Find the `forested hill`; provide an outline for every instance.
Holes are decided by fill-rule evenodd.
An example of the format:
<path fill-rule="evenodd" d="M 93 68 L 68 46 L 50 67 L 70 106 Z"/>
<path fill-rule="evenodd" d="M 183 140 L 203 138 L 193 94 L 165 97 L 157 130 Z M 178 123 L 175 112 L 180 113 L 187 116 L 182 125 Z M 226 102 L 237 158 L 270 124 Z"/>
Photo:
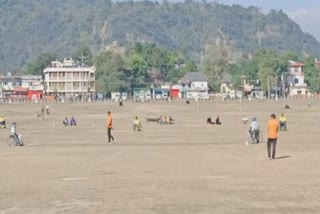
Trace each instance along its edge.
<path fill-rule="evenodd" d="M 90 46 L 94 52 L 102 50 L 113 41 L 117 41 L 118 45 L 125 46 L 132 42 L 141 41 L 139 42 L 150 41 L 169 49 L 184 49 L 195 61 L 200 60 L 201 53 L 205 53 L 208 48 L 222 44 L 229 47 L 236 53 L 250 53 L 260 47 L 272 48 L 279 50 L 290 50 L 304 54 L 311 54 L 320 57 L 320 45 L 312 35 L 303 33 L 298 25 L 291 20 L 281 11 L 272 11 L 267 14 L 260 13 L 258 9 L 253 7 L 245 8 L 238 6 L 228 6 L 202 2 L 187 1 L 183 3 L 170 3 L 166 1 L 162 3 L 146 2 L 130 2 L 115 3 L 108 0 L 36 0 L 32 1 L 20 0 L 0 0 L 0 71 L 5 71 L 21 68 L 44 52 L 56 52 L 60 57 L 69 56 L 82 44 Z"/>

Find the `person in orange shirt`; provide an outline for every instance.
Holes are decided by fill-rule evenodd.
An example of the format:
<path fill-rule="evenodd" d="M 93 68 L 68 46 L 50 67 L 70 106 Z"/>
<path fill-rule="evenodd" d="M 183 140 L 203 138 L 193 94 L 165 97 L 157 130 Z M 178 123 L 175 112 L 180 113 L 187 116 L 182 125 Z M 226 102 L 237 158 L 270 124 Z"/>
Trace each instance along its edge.
<path fill-rule="evenodd" d="M 270 119 L 268 122 L 267 130 L 268 138 L 267 142 L 268 156 L 269 160 L 274 159 L 275 159 L 276 147 L 277 141 L 277 137 L 279 128 L 279 124 L 277 120 L 276 119 L 276 115 L 274 114 L 272 114 Z M 273 148 L 272 153 L 272 157 L 271 154 L 271 145 Z"/>
<path fill-rule="evenodd" d="M 111 144 L 111 138 L 114 143 L 114 138 L 111 133 L 112 128 L 113 130 L 112 121 L 112 116 L 110 111 L 108 111 L 107 114 L 107 122 L 106 127 L 108 131 L 108 144 Z"/>

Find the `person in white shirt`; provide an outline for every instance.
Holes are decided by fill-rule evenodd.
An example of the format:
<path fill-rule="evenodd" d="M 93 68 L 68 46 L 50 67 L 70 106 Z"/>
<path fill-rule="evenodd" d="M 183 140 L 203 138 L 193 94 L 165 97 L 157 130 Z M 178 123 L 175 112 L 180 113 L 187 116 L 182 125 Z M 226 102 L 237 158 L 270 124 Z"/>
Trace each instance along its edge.
<path fill-rule="evenodd" d="M 23 145 L 22 136 L 21 134 L 17 133 L 16 126 L 17 126 L 15 122 L 14 122 L 11 127 L 10 134 L 15 136 L 19 141 L 20 146 L 22 146 Z"/>
<path fill-rule="evenodd" d="M 247 124 L 248 120 L 248 118 L 245 114 L 242 119 L 243 124 Z"/>
<path fill-rule="evenodd" d="M 46 112 L 48 116 L 50 113 L 49 106 L 47 102 L 46 107 Z"/>
<path fill-rule="evenodd" d="M 256 117 L 255 117 L 252 119 L 252 123 L 251 121 L 249 132 L 252 139 L 255 138 L 258 144 L 259 142 L 259 124 Z"/>

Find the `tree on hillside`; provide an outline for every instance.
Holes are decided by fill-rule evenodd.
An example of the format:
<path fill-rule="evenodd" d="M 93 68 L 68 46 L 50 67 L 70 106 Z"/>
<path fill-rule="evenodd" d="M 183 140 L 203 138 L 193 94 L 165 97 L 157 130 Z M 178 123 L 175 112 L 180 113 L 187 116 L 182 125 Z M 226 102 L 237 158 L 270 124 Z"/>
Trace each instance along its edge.
<path fill-rule="evenodd" d="M 48 52 L 49 53 L 45 53 L 39 56 L 35 61 L 28 63 L 27 68 L 27 72 L 28 74 L 37 75 L 42 75 L 43 70 L 53 61 L 57 59 L 57 55 L 56 53 L 52 53 Z"/>

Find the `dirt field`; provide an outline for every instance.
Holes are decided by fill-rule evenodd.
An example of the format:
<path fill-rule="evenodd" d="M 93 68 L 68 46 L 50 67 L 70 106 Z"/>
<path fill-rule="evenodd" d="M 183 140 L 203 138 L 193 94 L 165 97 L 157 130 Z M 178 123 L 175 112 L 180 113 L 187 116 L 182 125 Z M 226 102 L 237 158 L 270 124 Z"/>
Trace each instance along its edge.
<path fill-rule="evenodd" d="M 6 145 L 9 129 L 0 130 L 0 214 L 107 213 L 204 213 L 249 214 L 254 213 L 265 214 L 288 213 L 293 214 L 320 213 L 320 154 L 319 129 L 320 103 L 313 103 L 309 109 L 306 101 L 286 101 L 292 108 L 284 111 L 285 101 L 243 101 L 241 114 L 239 101 L 210 101 L 199 103 L 199 113 L 196 103 L 186 104 L 182 102 L 140 103 L 126 103 L 120 108 L 117 103 L 83 104 L 50 104 L 52 114 L 43 120 L 33 119 L 34 113 L 42 108 L 40 104 L 23 104 L 0 105 L 0 113 L 4 114 L 8 124 L 14 121 L 18 122 L 18 131 L 23 134 L 26 147 L 10 148 Z M 281 112 L 285 112 L 289 122 L 288 127 L 289 131 L 280 133 L 278 146 L 277 159 L 271 161 L 267 159 L 266 143 L 246 146 L 248 125 L 242 125 L 241 118 L 245 114 L 250 118 L 256 115 L 264 129 L 271 113 L 276 113 L 278 117 Z M 107 110 L 113 111 L 115 144 L 107 145 L 105 119 Z M 172 115 L 176 120 L 176 124 L 169 126 L 161 126 L 154 123 L 147 123 L 146 118 L 161 115 Z M 132 130 L 133 116 L 140 116 L 144 130 L 135 134 Z M 76 117 L 79 127 L 62 127 L 62 121 L 65 116 Z M 219 114 L 223 126 L 207 126 L 205 122 L 209 114 L 214 119 Z"/>

